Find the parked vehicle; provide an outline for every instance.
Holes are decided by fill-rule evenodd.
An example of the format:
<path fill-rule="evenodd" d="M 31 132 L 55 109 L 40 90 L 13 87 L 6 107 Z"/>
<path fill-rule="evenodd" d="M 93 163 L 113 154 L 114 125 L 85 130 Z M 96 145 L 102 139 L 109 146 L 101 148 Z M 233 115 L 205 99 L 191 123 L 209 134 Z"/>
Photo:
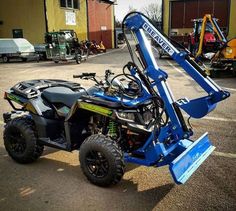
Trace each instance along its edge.
<path fill-rule="evenodd" d="M 50 32 L 45 34 L 46 51 L 47 59 L 52 59 L 56 64 L 60 61 L 62 61 L 75 60 L 77 64 L 80 64 L 82 60 L 86 60 L 88 56 L 87 54 L 82 54 L 85 52 L 81 51 L 81 50 L 77 35 L 74 31 L 62 31 L 58 32 Z"/>
<path fill-rule="evenodd" d="M 116 43 L 119 44 L 124 44 L 125 42 L 124 34 L 123 33 L 121 28 L 116 28 L 115 30 L 116 34 L 115 32 L 116 36 Z"/>
<path fill-rule="evenodd" d="M 79 157 L 81 169 L 90 182 L 100 186 L 106 186 L 118 183 L 124 174 L 125 161 L 147 166 L 158 167 L 168 165 L 174 181 L 178 184 L 184 184 L 196 170 L 207 158 L 215 148 L 211 143 L 206 132 L 194 142 L 190 137 L 194 134 L 192 128 L 185 120 L 182 114 L 183 109 L 190 117 L 201 118 L 205 116 L 215 108 L 218 103 L 231 95 L 222 89 L 206 75 L 198 64 L 190 58 L 187 52 L 179 52 L 151 23 L 146 16 L 137 12 L 127 14 L 123 22 L 123 32 L 125 27 L 132 31 L 136 41 L 136 52 L 139 60 L 135 59 L 131 46 L 125 37 L 132 61 L 127 63 L 123 69 L 123 73 L 115 76 L 110 70 L 106 70 L 104 80 L 98 80 L 95 73 L 84 73 L 73 77 L 82 79 L 95 81 L 95 85 L 86 90 L 77 83 L 59 80 L 37 80 L 20 82 L 5 92 L 5 98 L 13 108 L 13 111 L 3 114 L 5 124 L 4 137 L 4 145 L 10 157 L 18 163 L 29 163 L 35 161 L 43 152 L 44 145 L 68 151 L 80 149 Z M 207 92 L 206 96 L 190 100 L 183 98 L 175 101 L 167 84 L 168 74 L 159 68 L 154 57 L 147 35 L 151 37 Z M 137 65 L 136 61 L 140 61 L 141 65 Z M 14 101 L 19 107 L 14 106 Z"/>
<path fill-rule="evenodd" d="M 106 52 L 106 48 L 103 43 L 103 41 L 99 41 L 101 42 L 98 44 L 97 43 L 95 40 L 92 40 L 90 43 L 89 50 L 90 48 L 90 54 L 91 54 L 105 53 Z"/>
<path fill-rule="evenodd" d="M 220 46 L 220 42 L 224 39 L 223 36 L 219 28 L 220 34 L 218 31 L 214 30 L 214 25 L 218 24 L 217 23 L 217 19 L 213 18 L 212 16 L 207 14 L 202 18 L 193 20 L 194 24 L 193 32 L 190 33 L 189 38 L 189 49 L 193 55 L 199 56 L 206 53 L 211 52 L 216 52 Z"/>
<path fill-rule="evenodd" d="M 35 53 L 34 47 L 30 42 L 25 39 L 21 38 L 9 39 L 11 38 L 2 38 L 4 39 L 0 39 L 0 58 L 2 58 L 3 62 L 7 63 L 11 59 L 15 58 L 19 58 L 23 61 L 27 61 L 29 59 L 38 59 L 38 54 Z"/>
<path fill-rule="evenodd" d="M 210 14 L 206 14 L 202 19 L 194 19 L 194 31 L 190 34 L 189 41 L 189 49 L 195 57 L 197 61 L 198 60 L 206 59 L 210 60 L 211 64 L 211 69 L 209 75 L 213 76 L 217 76 L 218 71 L 231 71 L 236 76 L 236 38 L 230 39 L 232 40 L 227 40 L 217 23 L 217 19 Z"/>
<path fill-rule="evenodd" d="M 35 44 L 34 46 L 35 52 L 39 55 L 39 59 L 44 60 L 48 59 L 47 58 L 46 51 L 46 44 Z"/>
<path fill-rule="evenodd" d="M 83 53 L 81 54 L 87 55 L 87 58 L 90 54 L 90 50 L 91 42 L 87 40 L 82 41 L 80 43 L 80 48 L 82 52 L 83 50 Z"/>
<path fill-rule="evenodd" d="M 91 40 L 84 40 L 86 41 L 81 41 L 81 49 L 84 49 L 85 53 L 86 51 L 88 55 L 92 55 L 100 53 L 106 52 L 106 48 L 103 43 L 102 40 L 98 45 L 97 42 L 95 40 L 89 41 Z"/>

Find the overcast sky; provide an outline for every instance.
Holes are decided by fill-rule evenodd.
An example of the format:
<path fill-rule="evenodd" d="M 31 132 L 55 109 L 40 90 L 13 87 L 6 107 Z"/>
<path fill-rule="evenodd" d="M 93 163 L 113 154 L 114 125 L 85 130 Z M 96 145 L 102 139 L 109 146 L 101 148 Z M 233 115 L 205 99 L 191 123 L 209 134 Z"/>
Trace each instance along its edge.
<path fill-rule="evenodd" d="M 161 2 L 161 0 L 117 0 L 117 5 L 115 5 L 115 15 L 117 20 L 122 21 L 124 17 L 128 12 L 129 11 L 129 7 L 135 8 L 137 11 L 141 11 L 141 9 L 151 3 L 154 3 Z"/>

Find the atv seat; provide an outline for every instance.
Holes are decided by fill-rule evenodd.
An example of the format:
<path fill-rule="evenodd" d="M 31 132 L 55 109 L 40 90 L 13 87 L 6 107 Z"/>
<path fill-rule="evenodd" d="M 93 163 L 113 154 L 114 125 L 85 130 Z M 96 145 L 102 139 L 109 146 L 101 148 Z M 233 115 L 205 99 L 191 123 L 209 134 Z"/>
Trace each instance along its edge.
<path fill-rule="evenodd" d="M 51 103 L 61 103 L 69 107 L 73 107 L 72 106 L 76 100 L 77 100 L 83 95 L 87 95 L 86 91 L 82 90 L 79 92 L 75 92 L 70 89 L 66 87 L 51 87 L 53 88 L 49 88 L 45 89 L 42 93 L 42 96 Z"/>

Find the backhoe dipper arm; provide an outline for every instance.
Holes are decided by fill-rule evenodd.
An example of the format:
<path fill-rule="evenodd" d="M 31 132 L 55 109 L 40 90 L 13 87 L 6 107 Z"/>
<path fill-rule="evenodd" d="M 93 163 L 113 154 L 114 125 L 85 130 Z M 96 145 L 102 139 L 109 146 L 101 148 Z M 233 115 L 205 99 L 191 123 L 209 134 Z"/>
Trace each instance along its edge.
<path fill-rule="evenodd" d="M 206 115 L 216 107 L 217 102 L 221 101 L 225 99 L 230 96 L 230 93 L 221 89 L 212 79 L 208 77 L 197 63 L 192 59 L 190 57 L 187 52 L 181 50 L 181 52 L 170 43 L 166 37 L 151 24 L 149 20 L 140 13 L 135 13 L 128 15 L 124 23 L 127 29 L 131 30 L 136 37 L 138 44 L 139 53 L 143 56 L 140 57 L 144 60 L 143 62 L 145 65 L 145 74 L 154 80 L 159 91 L 160 95 L 163 99 L 167 108 L 169 115 L 173 117 L 177 122 L 175 111 L 177 110 L 173 108 L 173 104 L 175 103 L 192 117 L 196 118 L 200 118 Z M 178 100 L 174 102 L 173 97 L 165 81 L 167 76 L 158 66 L 156 62 L 153 54 L 151 50 L 151 46 L 145 34 L 145 32 L 149 34 L 160 46 L 167 53 L 199 84 L 208 94 L 207 96 L 191 100 L 186 99 L 186 98 Z"/>

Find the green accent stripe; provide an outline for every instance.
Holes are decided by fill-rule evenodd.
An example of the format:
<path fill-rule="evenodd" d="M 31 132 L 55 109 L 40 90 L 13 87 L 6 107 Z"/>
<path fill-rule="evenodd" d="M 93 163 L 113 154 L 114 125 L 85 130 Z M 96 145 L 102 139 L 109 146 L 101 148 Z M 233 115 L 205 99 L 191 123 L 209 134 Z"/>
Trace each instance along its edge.
<path fill-rule="evenodd" d="M 13 94 L 7 93 L 7 98 L 9 98 L 9 99 L 14 101 L 20 104 L 22 104 L 22 101 L 21 103 L 20 98 Z"/>
<path fill-rule="evenodd" d="M 88 103 L 84 102 L 80 102 L 79 105 L 80 108 L 83 109 L 91 111 L 105 116 L 111 116 L 113 112 L 111 112 L 113 111 L 109 109 L 104 107 Z"/>

